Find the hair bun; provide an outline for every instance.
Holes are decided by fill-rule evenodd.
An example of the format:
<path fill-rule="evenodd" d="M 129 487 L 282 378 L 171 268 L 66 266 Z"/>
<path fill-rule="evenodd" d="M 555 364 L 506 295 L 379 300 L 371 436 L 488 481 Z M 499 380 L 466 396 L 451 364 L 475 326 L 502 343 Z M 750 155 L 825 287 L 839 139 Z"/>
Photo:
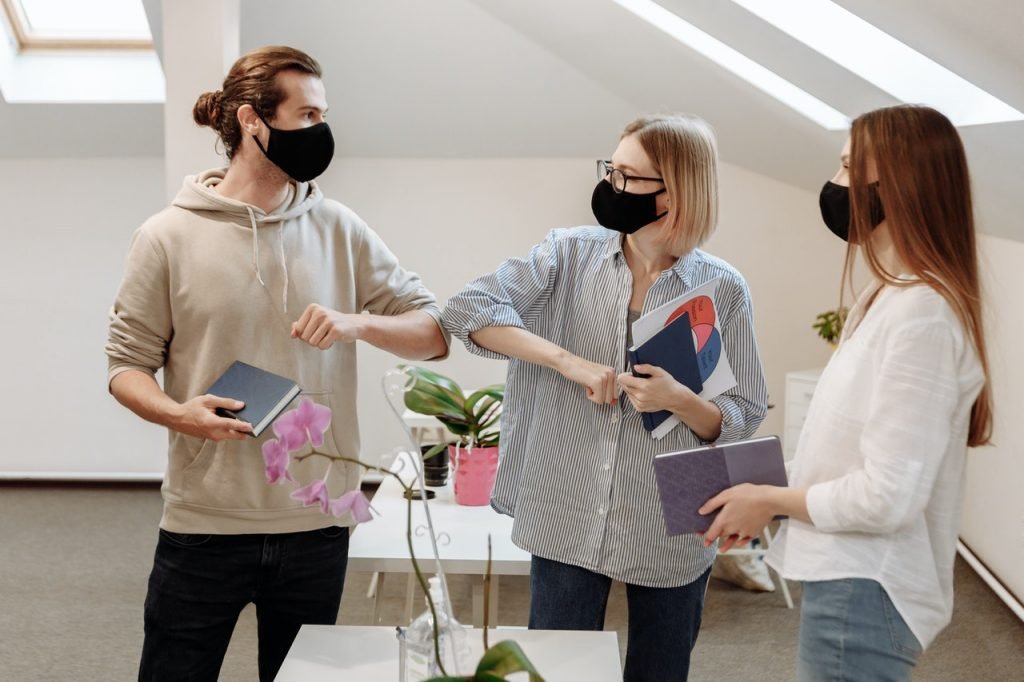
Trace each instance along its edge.
<path fill-rule="evenodd" d="M 217 129 L 220 123 L 221 107 L 223 100 L 223 92 L 219 90 L 214 92 L 207 92 L 200 95 L 193 109 L 193 117 L 195 122 L 201 126 L 206 126 Z"/>

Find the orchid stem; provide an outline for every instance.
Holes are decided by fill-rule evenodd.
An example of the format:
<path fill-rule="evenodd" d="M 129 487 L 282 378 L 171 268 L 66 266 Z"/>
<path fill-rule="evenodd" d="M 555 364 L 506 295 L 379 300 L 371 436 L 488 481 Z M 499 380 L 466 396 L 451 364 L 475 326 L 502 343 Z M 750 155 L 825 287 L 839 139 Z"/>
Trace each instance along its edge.
<path fill-rule="evenodd" d="M 442 676 L 447 676 L 441 657 L 439 641 L 439 626 L 436 608 L 430 596 L 429 585 L 420 568 L 414 552 L 412 536 L 412 486 L 408 484 L 395 472 L 371 465 L 354 458 L 338 455 L 334 455 L 313 450 L 306 454 L 295 456 L 295 460 L 300 462 L 311 456 L 318 456 L 326 458 L 332 461 L 341 461 L 357 465 L 365 469 L 379 472 L 393 477 L 398 483 L 406 494 L 407 504 L 407 522 L 406 537 L 410 558 L 415 574 L 423 592 L 427 597 L 427 602 L 432 615 L 435 660 Z"/>

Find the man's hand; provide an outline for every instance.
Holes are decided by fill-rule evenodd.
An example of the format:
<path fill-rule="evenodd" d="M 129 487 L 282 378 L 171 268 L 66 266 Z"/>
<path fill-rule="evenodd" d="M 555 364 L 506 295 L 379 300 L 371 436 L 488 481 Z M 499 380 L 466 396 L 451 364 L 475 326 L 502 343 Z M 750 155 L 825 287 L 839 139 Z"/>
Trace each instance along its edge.
<path fill-rule="evenodd" d="M 299 320 L 292 324 L 291 336 L 307 343 L 322 350 L 328 349 L 337 341 L 345 343 L 352 343 L 360 339 L 362 315 L 341 313 L 315 303 L 308 305 Z"/>
<path fill-rule="evenodd" d="M 568 353 L 566 358 L 558 364 L 557 370 L 568 379 L 584 387 L 586 391 L 586 398 L 598 404 L 615 404 L 617 400 L 616 374 L 613 368 L 592 362 Z"/>
<path fill-rule="evenodd" d="M 222 417 L 214 413 L 217 408 L 233 411 L 238 411 L 244 407 L 244 403 L 237 400 L 210 395 L 201 395 L 182 404 L 169 425 L 173 430 L 189 435 L 213 441 L 230 440 L 245 440 L 252 431 L 251 425 L 241 420 Z"/>

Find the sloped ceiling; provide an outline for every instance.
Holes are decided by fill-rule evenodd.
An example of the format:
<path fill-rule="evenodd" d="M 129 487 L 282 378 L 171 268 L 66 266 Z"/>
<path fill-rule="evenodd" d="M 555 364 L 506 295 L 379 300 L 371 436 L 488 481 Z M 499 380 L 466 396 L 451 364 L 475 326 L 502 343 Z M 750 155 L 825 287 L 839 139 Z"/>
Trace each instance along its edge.
<path fill-rule="evenodd" d="M 717 128 L 723 160 L 812 191 L 832 174 L 844 133 L 831 134 L 606 0 L 376 0 L 369 2 L 326 0 L 242 0 L 242 50 L 273 43 L 291 44 L 311 52 L 324 66 L 332 119 L 342 155 L 365 157 L 543 157 L 608 155 L 622 126 L 639 112 L 680 109 L 700 114 Z M 1024 24 L 1024 2 L 993 0 L 965 3 L 955 0 L 838 0 L 840 4 L 1013 105 L 1024 111 L 1024 45 L 1018 36 Z M 158 105 L 0 105 L 0 157 L 149 156 L 162 154 L 162 108 Z M 662 5 L 850 115 L 894 102 L 892 98 L 727 1 L 661 0 Z M 1024 163 L 1024 122 L 963 128 L 974 175 L 982 230 L 1024 241 L 1024 228 L 1018 218 L 1024 208 L 1015 173 Z M 158 37 L 161 0 L 144 0 Z"/>

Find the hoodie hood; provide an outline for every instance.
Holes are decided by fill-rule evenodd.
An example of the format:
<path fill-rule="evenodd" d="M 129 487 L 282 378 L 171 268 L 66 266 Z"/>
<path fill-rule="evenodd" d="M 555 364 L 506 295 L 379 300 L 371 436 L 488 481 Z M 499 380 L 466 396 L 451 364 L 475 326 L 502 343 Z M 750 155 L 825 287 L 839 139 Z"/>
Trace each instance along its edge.
<path fill-rule="evenodd" d="M 260 208 L 219 194 L 213 189 L 225 178 L 226 168 L 210 169 L 200 174 L 186 176 L 181 189 L 173 201 L 173 206 L 192 211 L 211 211 L 230 217 L 231 221 L 252 230 L 252 260 L 254 275 L 260 285 L 266 288 L 259 265 L 260 245 L 260 227 L 279 226 L 277 243 L 280 262 L 284 272 L 284 283 L 282 295 L 283 309 L 287 315 L 288 275 L 286 255 L 284 249 L 284 223 L 309 211 L 323 200 L 323 195 L 315 181 L 299 183 L 289 182 L 288 195 L 284 202 L 269 214 Z"/>
<path fill-rule="evenodd" d="M 213 211 L 236 217 L 239 223 L 250 224 L 249 212 L 253 214 L 258 225 L 283 221 L 300 215 L 310 210 L 323 199 L 323 195 L 315 181 L 304 183 L 289 182 L 289 198 L 272 213 L 268 214 L 259 208 L 224 196 L 213 190 L 224 178 L 227 168 L 210 169 L 200 174 L 186 176 L 181 189 L 171 204 L 184 209 L 199 211 Z"/>

